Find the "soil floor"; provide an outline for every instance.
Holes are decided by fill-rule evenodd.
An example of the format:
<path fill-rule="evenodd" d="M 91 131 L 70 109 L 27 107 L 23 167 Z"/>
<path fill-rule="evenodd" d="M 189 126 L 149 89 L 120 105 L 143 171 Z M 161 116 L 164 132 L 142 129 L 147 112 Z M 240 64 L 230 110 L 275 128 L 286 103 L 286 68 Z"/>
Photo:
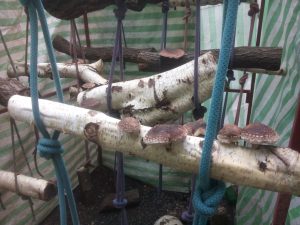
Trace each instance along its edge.
<path fill-rule="evenodd" d="M 179 219 L 182 212 L 187 209 L 188 202 L 190 194 L 163 191 L 158 197 L 157 188 L 146 185 L 143 183 L 126 176 L 125 180 L 126 186 L 126 190 L 137 189 L 139 190 L 140 198 L 140 203 L 131 207 L 127 207 L 128 225 L 153 225 L 157 219 L 164 215 L 172 215 L 178 217 Z M 110 193 L 115 192 L 114 183 L 114 174 L 112 170 L 102 166 L 97 168 L 92 172 L 93 194 L 95 199 L 95 203 L 87 205 L 82 203 L 80 200 L 80 192 L 79 188 L 74 189 L 74 194 L 76 201 L 81 225 L 120 225 L 120 212 L 117 210 L 113 210 L 99 213 L 101 200 Z M 57 207 L 40 225 L 54 225 L 59 224 L 59 211 Z M 225 223 L 224 218 L 221 218 L 222 225 L 229 224 L 234 224 L 232 223 Z M 232 217 L 229 214 L 227 218 Z"/>

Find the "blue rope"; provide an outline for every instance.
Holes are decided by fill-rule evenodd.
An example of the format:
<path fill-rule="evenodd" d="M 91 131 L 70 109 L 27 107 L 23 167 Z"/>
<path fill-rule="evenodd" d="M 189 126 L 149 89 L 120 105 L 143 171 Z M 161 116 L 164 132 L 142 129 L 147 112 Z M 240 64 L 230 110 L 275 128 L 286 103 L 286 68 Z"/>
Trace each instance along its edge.
<path fill-rule="evenodd" d="M 63 102 L 63 93 L 61 87 L 60 79 L 55 58 L 54 51 L 52 46 L 49 32 L 43 6 L 40 0 L 20 0 L 21 4 L 28 7 L 29 17 L 30 17 L 31 39 L 30 75 L 30 89 L 32 101 L 32 107 L 34 119 L 37 127 L 44 137 L 39 140 L 37 147 L 39 154 L 46 159 L 51 159 L 54 165 L 57 180 L 60 214 L 60 225 L 67 225 L 65 194 L 66 193 L 67 198 L 73 224 L 76 225 L 80 225 L 75 202 L 72 191 L 71 184 L 63 159 L 61 155 L 64 151 L 59 141 L 58 140 L 60 132 L 55 130 L 51 137 L 42 121 L 40 114 L 38 98 L 37 64 L 38 50 L 38 17 L 39 17 L 45 41 L 48 53 L 55 85 L 57 92 L 58 101 Z"/>
<path fill-rule="evenodd" d="M 204 143 L 199 170 L 199 175 L 196 184 L 196 190 L 194 194 L 193 201 L 195 212 L 195 217 L 192 225 L 206 225 L 209 216 L 212 216 L 223 196 L 225 191 L 225 186 L 224 182 L 211 179 L 209 177 L 211 162 L 211 151 L 216 133 L 221 112 L 222 99 L 226 74 L 229 63 L 230 55 L 232 48 L 232 40 L 235 27 L 239 0 L 224 0 L 224 9 L 226 9 L 224 17 L 224 22 L 221 47 L 218 64 L 215 83 L 212 94 L 212 97 L 208 120 L 207 130 Z"/>

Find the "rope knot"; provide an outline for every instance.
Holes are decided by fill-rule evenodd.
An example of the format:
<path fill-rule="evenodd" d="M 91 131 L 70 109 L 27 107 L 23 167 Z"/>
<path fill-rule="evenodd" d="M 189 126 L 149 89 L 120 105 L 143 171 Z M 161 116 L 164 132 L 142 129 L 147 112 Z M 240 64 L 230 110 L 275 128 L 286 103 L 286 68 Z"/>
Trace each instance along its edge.
<path fill-rule="evenodd" d="M 115 17 L 119 20 L 121 20 L 122 21 L 125 17 L 125 13 L 126 15 L 127 8 L 124 2 L 122 3 L 117 2 L 117 8 L 115 9 L 114 10 Z"/>
<path fill-rule="evenodd" d="M 251 16 L 252 16 L 258 13 L 259 11 L 259 7 L 258 3 L 254 2 L 250 4 L 250 8 L 248 12 L 248 15 Z"/>
<path fill-rule="evenodd" d="M 199 184 L 197 184 L 197 190 L 199 191 L 195 191 L 193 198 L 193 203 L 195 211 L 198 215 L 208 216 L 206 217 L 212 216 L 215 212 L 225 192 L 225 183 L 221 181 L 213 180 L 212 180 L 210 189 L 206 191 L 205 191 L 201 188 Z"/>
<path fill-rule="evenodd" d="M 120 208 L 125 208 L 125 206 L 126 206 L 128 201 L 126 201 L 128 200 L 124 198 L 120 200 L 118 200 L 117 198 L 113 200 L 113 206 L 114 204 L 115 208 L 122 209 Z"/>
<path fill-rule="evenodd" d="M 162 13 L 167 13 L 169 10 L 169 0 L 163 0 L 162 5 Z"/>
<path fill-rule="evenodd" d="M 63 153 L 63 148 L 62 148 L 60 143 L 58 140 L 45 138 L 41 138 L 38 143 L 37 148 L 40 155 L 40 156 L 45 158 L 48 159 L 52 158 L 54 155 Z"/>

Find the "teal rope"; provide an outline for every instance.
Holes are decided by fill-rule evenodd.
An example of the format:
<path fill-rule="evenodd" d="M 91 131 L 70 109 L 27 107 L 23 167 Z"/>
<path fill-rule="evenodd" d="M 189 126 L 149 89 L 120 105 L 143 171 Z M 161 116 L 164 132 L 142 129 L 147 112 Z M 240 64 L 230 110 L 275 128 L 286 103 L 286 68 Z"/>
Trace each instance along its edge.
<path fill-rule="evenodd" d="M 232 49 L 232 40 L 236 22 L 239 0 L 224 0 L 224 16 L 222 40 L 215 83 L 213 88 L 211 104 L 208 119 L 207 131 L 205 137 L 199 170 L 199 175 L 196 184 L 196 188 L 193 199 L 193 202 L 195 210 L 195 215 L 193 225 L 206 225 L 209 216 L 212 216 L 223 196 L 225 191 L 225 186 L 224 182 L 210 179 L 209 175 L 211 164 L 211 152 L 216 133 L 221 112 L 222 97 L 223 95 L 225 80 L 230 58 L 230 53 Z"/>
<path fill-rule="evenodd" d="M 40 115 L 38 97 L 37 65 L 38 49 L 38 21 L 37 14 L 39 17 L 48 53 L 55 85 L 57 92 L 58 101 L 63 102 L 63 93 L 61 87 L 60 79 L 57 67 L 56 60 L 51 42 L 50 36 L 43 6 L 40 0 L 19 0 L 23 5 L 28 7 L 29 17 L 30 17 L 31 39 L 30 77 L 30 87 L 32 102 L 32 107 L 34 119 L 37 127 L 42 134 L 44 138 L 41 138 L 38 143 L 37 148 L 41 156 L 47 159 L 51 159 L 54 165 L 57 180 L 60 214 L 60 225 L 67 225 L 65 194 L 66 193 L 67 198 L 73 224 L 75 225 L 79 225 L 79 220 L 69 177 L 65 165 L 64 161 L 61 155 L 64 151 L 59 141 L 58 140 L 60 132 L 55 130 L 51 138 L 42 121 Z"/>

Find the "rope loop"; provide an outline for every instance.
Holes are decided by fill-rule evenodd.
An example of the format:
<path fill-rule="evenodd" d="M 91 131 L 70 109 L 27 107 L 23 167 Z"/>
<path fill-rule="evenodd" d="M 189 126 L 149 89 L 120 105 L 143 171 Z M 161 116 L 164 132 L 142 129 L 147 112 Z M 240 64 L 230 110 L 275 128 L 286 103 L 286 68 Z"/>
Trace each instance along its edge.
<path fill-rule="evenodd" d="M 199 184 L 196 187 L 198 191 L 195 192 L 193 198 L 193 205 L 196 213 L 199 215 L 208 216 L 206 217 L 212 216 L 215 212 L 219 203 L 221 200 L 225 192 L 225 183 L 221 181 L 213 180 L 212 179 L 212 184 L 210 188 L 206 191 L 202 190 Z"/>
<path fill-rule="evenodd" d="M 257 2 L 252 2 L 250 5 L 250 10 L 249 8 L 248 15 L 251 16 L 252 16 L 258 13 L 260 9 L 259 10 L 259 6 Z"/>
<path fill-rule="evenodd" d="M 116 0 L 116 2 L 117 8 L 115 9 L 114 10 L 115 17 L 120 21 L 122 21 L 125 17 L 125 13 L 126 15 L 127 8 L 124 1 L 122 0 Z"/>
<path fill-rule="evenodd" d="M 122 209 L 120 208 L 125 208 L 125 206 L 126 206 L 128 201 L 126 200 L 128 199 L 123 198 L 120 200 L 116 198 L 116 199 L 113 200 L 113 206 L 114 204 L 115 208 Z"/>
<path fill-rule="evenodd" d="M 169 0 L 163 0 L 162 5 L 162 13 L 167 13 L 169 10 Z"/>
<path fill-rule="evenodd" d="M 40 139 L 37 146 L 38 151 L 41 157 L 43 157 L 47 159 L 49 159 L 53 157 L 55 155 L 63 153 L 64 150 L 63 149 L 59 141 L 57 140 L 45 138 L 40 138 Z"/>

